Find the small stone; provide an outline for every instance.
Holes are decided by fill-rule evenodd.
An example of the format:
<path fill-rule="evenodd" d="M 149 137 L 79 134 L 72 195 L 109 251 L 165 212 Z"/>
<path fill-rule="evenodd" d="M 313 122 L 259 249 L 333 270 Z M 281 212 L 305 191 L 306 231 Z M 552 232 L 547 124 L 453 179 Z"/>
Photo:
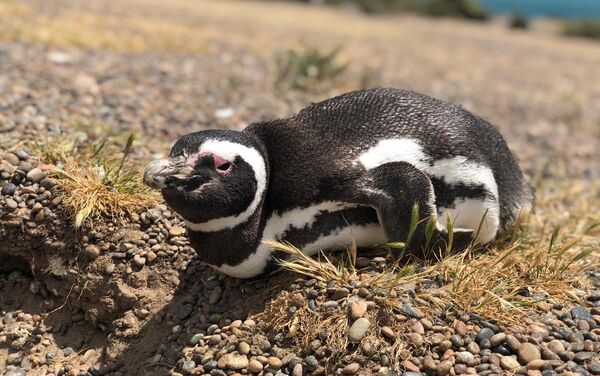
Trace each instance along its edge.
<path fill-rule="evenodd" d="M 303 376 L 303 368 L 301 363 L 297 364 L 293 367 L 292 376 Z"/>
<path fill-rule="evenodd" d="M 303 307 L 305 303 L 306 299 L 305 298 L 302 294 L 298 293 L 294 293 L 296 294 L 293 294 L 290 300 L 290 304 L 293 306 L 298 307 Z"/>
<path fill-rule="evenodd" d="M 7 162 L 14 166 L 17 166 L 19 163 L 19 159 L 15 154 L 9 153 L 7 153 L 3 155 L 2 159 Z"/>
<path fill-rule="evenodd" d="M 447 360 L 440 363 L 437 368 L 436 373 L 437 376 L 444 376 L 450 373 L 451 368 L 452 370 L 453 365 L 451 361 Z"/>
<path fill-rule="evenodd" d="M 554 339 L 547 343 L 547 345 L 548 349 L 557 354 L 560 352 L 565 351 L 565 348 L 563 344 L 560 340 Z"/>
<path fill-rule="evenodd" d="M 145 258 L 141 256 L 136 254 L 133 259 L 134 264 L 140 267 L 142 267 L 145 265 L 146 261 L 146 259 Z"/>
<path fill-rule="evenodd" d="M 384 336 L 389 339 L 394 339 L 396 338 L 396 334 L 390 327 L 386 326 L 385 326 L 381 328 L 381 331 Z"/>
<path fill-rule="evenodd" d="M 342 372 L 343 374 L 352 375 L 357 373 L 360 368 L 360 367 L 359 363 L 351 363 L 349 364 L 343 368 Z"/>
<path fill-rule="evenodd" d="M 327 301 L 322 304 L 321 305 L 322 308 L 326 310 L 330 308 L 334 308 L 339 306 L 339 303 L 336 301 Z"/>
<path fill-rule="evenodd" d="M 424 345 L 424 340 L 421 334 L 415 333 L 410 333 L 408 336 L 408 342 L 417 348 L 419 348 Z"/>
<path fill-rule="evenodd" d="M 154 251 L 150 251 L 146 253 L 146 258 L 149 262 L 153 262 L 157 257 L 156 253 L 152 252 Z"/>
<path fill-rule="evenodd" d="M 280 369 L 282 366 L 283 365 L 281 359 L 280 359 L 277 357 L 272 356 L 268 358 L 268 364 L 270 368 L 275 369 Z"/>
<path fill-rule="evenodd" d="M 402 366 L 407 370 L 405 371 L 414 372 L 420 372 L 420 368 L 412 362 L 410 360 L 406 360 L 402 362 Z"/>
<path fill-rule="evenodd" d="M 100 254 L 100 249 L 96 245 L 90 244 L 85 249 L 85 255 L 90 258 L 94 259 L 98 257 Z"/>
<path fill-rule="evenodd" d="M 227 368 L 234 370 L 240 370 L 245 368 L 248 367 L 249 363 L 248 359 L 246 355 L 229 355 L 231 356 L 227 356 L 226 363 L 225 363 Z"/>
<path fill-rule="evenodd" d="M 500 360 L 500 366 L 504 369 L 510 371 L 520 367 L 520 363 L 516 360 L 515 356 L 503 356 Z"/>
<path fill-rule="evenodd" d="M 349 294 L 349 290 L 346 288 L 339 288 L 334 290 L 333 290 L 331 294 L 331 299 L 334 300 L 339 300 L 344 298 L 348 296 Z"/>
<path fill-rule="evenodd" d="M 425 332 L 425 330 L 423 326 L 420 322 L 417 322 L 410 328 L 411 332 L 416 333 L 423 335 Z"/>
<path fill-rule="evenodd" d="M 370 323 L 367 318 L 360 318 L 355 320 L 351 326 L 349 330 L 348 334 L 349 340 L 355 342 L 359 342 L 364 336 L 369 329 Z"/>
<path fill-rule="evenodd" d="M 508 346 L 514 351 L 517 351 L 521 344 L 519 340 L 515 337 L 511 335 L 507 335 L 505 341 Z"/>
<path fill-rule="evenodd" d="M 467 345 L 466 350 L 473 354 L 479 354 L 481 350 L 479 346 L 476 342 L 471 342 Z"/>
<path fill-rule="evenodd" d="M 593 321 L 593 319 L 592 315 L 589 310 L 586 309 L 586 308 L 579 305 L 575 305 L 571 310 L 571 315 L 574 320 L 580 320 Z"/>
<path fill-rule="evenodd" d="M 1 194 L 5 196 L 12 196 L 16 189 L 16 185 L 12 183 L 8 183 L 2 187 L 0 191 Z"/>
<path fill-rule="evenodd" d="M 592 359 L 593 355 L 593 353 L 591 352 L 579 352 L 575 354 L 574 361 L 578 363 L 582 363 Z"/>
<path fill-rule="evenodd" d="M 540 359 L 537 359 L 533 360 L 527 364 L 527 369 L 534 370 L 540 370 L 545 367 L 546 363 L 546 361 Z"/>
<path fill-rule="evenodd" d="M 457 363 L 465 364 L 469 364 L 473 362 L 474 358 L 474 355 L 467 351 L 461 351 L 463 352 L 458 352 L 455 354 Z"/>
<path fill-rule="evenodd" d="M 62 351 L 64 356 L 67 357 L 75 352 L 71 347 L 65 347 L 67 348 L 63 348 Z"/>
<path fill-rule="evenodd" d="M 535 345 L 531 343 L 522 343 L 518 350 L 518 358 L 521 364 L 526 365 L 533 360 L 541 359 L 541 354 L 539 348 Z"/>
<path fill-rule="evenodd" d="M 220 286 L 216 286 L 212 291 L 209 297 L 209 301 L 208 299 L 209 304 L 214 305 L 221 299 L 222 289 Z"/>
<path fill-rule="evenodd" d="M 405 303 L 400 307 L 400 311 L 407 316 L 413 318 L 419 319 L 423 318 L 424 315 L 417 309 L 413 307 L 410 303 Z"/>
<path fill-rule="evenodd" d="M 247 342 L 243 341 L 239 343 L 238 348 L 240 353 L 244 355 L 248 355 L 250 351 L 250 346 Z"/>
<path fill-rule="evenodd" d="M 258 360 L 254 359 L 250 361 L 248 365 L 248 370 L 253 373 L 258 373 L 262 372 L 263 368 L 263 366 Z"/>
<path fill-rule="evenodd" d="M 5 201 L 6 207 L 11 211 L 13 211 L 18 208 L 18 203 L 14 200 L 10 198 L 7 198 Z"/>
<path fill-rule="evenodd" d="M 366 302 L 362 300 L 360 300 L 353 302 L 350 306 L 350 315 L 353 320 L 355 320 L 363 316 L 367 311 L 368 306 Z"/>
<path fill-rule="evenodd" d="M 311 356 L 308 356 L 303 359 L 304 363 L 305 364 L 308 371 L 315 371 L 317 368 L 319 364 L 319 363 L 315 356 L 313 355 L 309 355 Z"/>
<path fill-rule="evenodd" d="M 36 168 L 31 169 L 26 175 L 28 180 L 34 183 L 39 183 L 46 175 L 42 170 L 36 167 Z"/>
<path fill-rule="evenodd" d="M 182 368 L 185 372 L 190 373 L 193 371 L 196 366 L 195 362 L 192 360 L 186 360 L 188 361 L 184 361 L 182 365 Z"/>
<path fill-rule="evenodd" d="M 169 231 L 169 237 L 171 238 L 181 236 L 185 234 L 185 228 L 180 226 L 172 226 L 170 230 Z"/>
<path fill-rule="evenodd" d="M 105 273 L 109 275 L 113 273 L 115 269 L 115 264 L 111 263 L 109 263 L 105 265 Z"/>
<path fill-rule="evenodd" d="M 192 336 L 189 341 L 190 345 L 194 346 L 195 345 L 199 343 L 204 337 L 205 336 L 201 333 L 199 333 Z"/>
<path fill-rule="evenodd" d="M 491 338 L 490 336 L 490 342 L 492 347 L 495 347 L 501 344 L 505 341 L 506 337 L 506 334 L 501 332 L 501 333 L 494 334 Z"/>
<path fill-rule="evenodd" d="M 489 340 L 494 334 L 494 332 L 490 329 L 485 327 L 480 330 L 475 339 L 477 343 L 480 343 L 485 339 Z"/>
<path fill-rule="evenodd" d="M 194 308 L 192 304 L 184 304 L 181 308 L 177 313 L 176 316 L 179 321 L 183 320 L 190 316 L 193 311 Z"/>

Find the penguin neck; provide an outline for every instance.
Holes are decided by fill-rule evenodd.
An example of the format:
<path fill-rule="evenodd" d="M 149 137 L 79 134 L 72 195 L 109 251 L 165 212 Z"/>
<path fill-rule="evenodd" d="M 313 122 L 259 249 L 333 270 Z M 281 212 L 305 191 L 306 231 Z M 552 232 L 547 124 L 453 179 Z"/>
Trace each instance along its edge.
<path fill-rule="evenodd" d="M 236 265 L 247 259 L 259 247 L 266 221 L 266 218 L 263 212 L 262 205 L 263 199 L 257 209 L 250 216 L 247 220 L 234 226 L 235 227 L 214 231 L 198 231 L 188 227 L 188 232 L 191 245 L 202 259 L 209 264 L 213 266 L 219 267 L 225 264 L 230 265 Z"/>

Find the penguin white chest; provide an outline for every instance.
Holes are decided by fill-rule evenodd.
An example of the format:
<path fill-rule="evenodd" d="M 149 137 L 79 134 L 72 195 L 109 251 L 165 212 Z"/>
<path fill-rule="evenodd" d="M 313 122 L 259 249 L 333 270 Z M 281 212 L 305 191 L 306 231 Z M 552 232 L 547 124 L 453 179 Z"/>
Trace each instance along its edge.
<path fill-rule="evenodd" d="M 257 270 L 262 270 L 269 262 L 273 249 L 262 243 L 269 240 L 285 241 L 287 235 L 296 230 L 311 235 L 311 241 L 303 244 L 293 244 L 300 247 L 305 254 L 312 255 L 321 250 L 336 250 L 343 249 L 351 245 L 354 241 L 359 247 L 372 245 L 386 242 L 386 237 L 382 226 L 378 223 L 353 224 L 341 223 L 325 231 L 315 226 L 320 215 L 334 213 L 353 208 L 359 208 L 357 204 L 334 201 L 326 201 L 307 207 L 294 209 L 281 213 L 274 213 L 267 221 L 257 250 L 241 263 L 233 266 L 225 264 L 218 268 L 222 272 L 241 278 L 255 275 Z"/>

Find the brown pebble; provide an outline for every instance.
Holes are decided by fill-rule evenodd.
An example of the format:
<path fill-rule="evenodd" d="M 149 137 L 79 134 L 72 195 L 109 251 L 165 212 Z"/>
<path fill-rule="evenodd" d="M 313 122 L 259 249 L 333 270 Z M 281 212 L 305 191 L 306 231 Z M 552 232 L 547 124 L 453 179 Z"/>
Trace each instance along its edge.
<path fill-rule="evenodd" d="M 366 302 L 362 300 L 360 300 L 353 302 L 350 306 L 350 315 L 353 320 L 355 320 L 363 316 L 367 311 L 368 306 Z"/>
<path fill-rule="evenodd" d="M 250 351 L 250 345 L 246 342 L 243 341 L 239 343 L 238 348 L 239 348 L 239 352 L 244 355 L 248 355 Z"/>
<path fill-rule="evenodd" d="M 351 375 L 357 373 L 360 368 L 360 365 L 357 363 L 350 363 L 344 367 L 342 371 L 344 374 Z"/>
<path fill-rule="evenodd" d="M 539 348 L 535 345 L 531 343 L 523 343 L 519 346 L 518 353 L 518 359 L 521 364 L 526 365 L 530 362 L 537 359 L 541 359 L 541 354 Z"/>
<path fill-rule="evenodd" d="M 395 339 L 396 338 L 396 334 L 390 327 L 386 326 L 385 326 L 381 328 L 381 330 L 382 334 L 387 338 L 391 339 Z"/>
<path fill-rule="evenodd" d="M 270 368 L 276 369 L 280 369 L 282 366 L 282 361 L 277 357 L 273 357 L 273 356 L 268 358 L 268 364 Z"/>
<path fill-rule="evenodd" d="M 259 373 L 263 370 L 263 366 L 258 360 L 254 359 L 250 361 L 248 366 L 248 370 L 253 373 Z"/>

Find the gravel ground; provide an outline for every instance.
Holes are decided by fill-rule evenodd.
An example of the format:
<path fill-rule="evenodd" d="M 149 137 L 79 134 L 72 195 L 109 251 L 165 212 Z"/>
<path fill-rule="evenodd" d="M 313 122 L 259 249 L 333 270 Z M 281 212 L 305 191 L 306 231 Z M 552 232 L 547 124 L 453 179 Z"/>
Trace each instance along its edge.
<path fill-rule="evenodd" d="M 0 375 L 203 375 L 317 375 L 321 374 L 446 375 L 471 374 L 600 375 L 600 268 L 595 266 L 580 275 L 583 284 L 573 291 L 575 304 L 545 298 L 533 305 L 519 325 L 509 325 L 449 306 L 433 317 L 423 296 L 439 297 L 451 279 L 426 277 L 389 293 L 403 303 L 399 310 L 387 311 L 381 293 L 371 281 L 385 269 L 385 255 L 370 252 L 357 260 L 361 277 L 346 287 L 286 272 L 252 281 L 236 280 L 215 272 L 195 258 L 179 218 L 162 204 L 128 217 L 126 223 L 93 222 L 76 231 L 61 201 L 62 194 L 48 174 L 54 166 L 41 162 L 27 142 L 60 136 L 94 141 L 105 135 L 122 141 L 130 131 L 137 135 L 131 161 L 142 163 L 155 155 L 163 155 L 177 135 L 205 128 L 241 128 L 250 122 L 288 115 L 316 99 L 360 87 L 358 78 L 368 67 L 379 83 L 413 89 L 461 104 L 498 125 L 530 176 L 540 178 L 553 194 L 552 185 L 566 182 L 583 188 L 578 195 L 581 200 L 597 201 L 600 191 L 594 184 L 600 177 L 600 76 L 600 45 L 543 34 L 507 32 L 496 25 L 483 26 L 453 21 L 435 21 L 412 18 L 374 20 L 357 15 L 285 5 L 272 5 L 278 17 L 267 17 L 257 3 L 203 3 L 200 9 L 185 1 L 171 7 L 154 0 L 145 6 L 131 0 L 110 8 L 95 0 L 79 6 L 77 10 L 99 9 L 116 16 L 139 10 L 139 14 L 226 30 L 206 53 L 145 51 L 134 54 L 108 50 L 62 48 L 0 39 L 0 333 Z M 351 63 L 343 82 L 325 93 L 279 92 L 273 86 L 274 53 L 299 41 L 344 46 L 343 58 Z M 267 311 L 284 295 L 284 313 L 313 312 L 318 318 L 336 317 L 333 327 L 314 334 L 304 347 L 297 344 L 290 327 L 275 331 Z M 569 205 L 578 198 L 566 197 L 564 207 L 553 208 L 552 225 L 569 220 Z M 45 12 L 58 12 L 44 2 L 27 2 Z M 343 354 L 334 353 L 338 338 L 348 339 Z M 307 26 L 290 21 L 294 16 L 315 18 Z M 588 245 L 597 257 L 600 242 L 597 238 Z M 74 7 L 65 0 L 48 3 Z M 543 217 L 550 209 L 542 206 L 538 214 Z"/>

